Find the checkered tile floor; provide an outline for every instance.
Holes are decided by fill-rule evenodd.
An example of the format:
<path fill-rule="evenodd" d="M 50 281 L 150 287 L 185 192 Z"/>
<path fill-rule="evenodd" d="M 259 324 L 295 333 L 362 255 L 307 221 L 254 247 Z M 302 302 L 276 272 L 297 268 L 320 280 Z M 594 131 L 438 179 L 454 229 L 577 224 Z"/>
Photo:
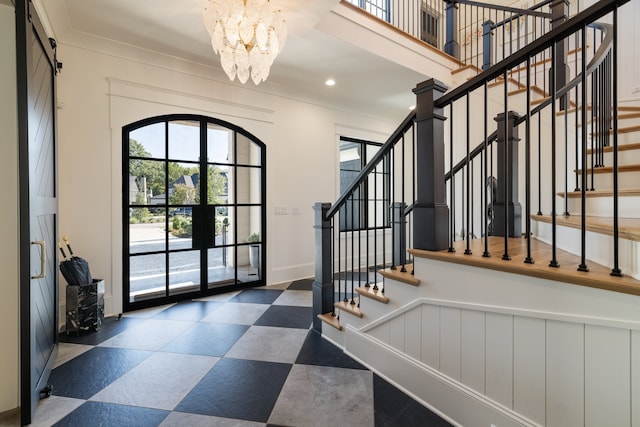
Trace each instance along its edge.
<path fill-rule="evenodd" d="M 238 426 L 443 426 L 447 423 L 347 356 L 310 329 L 312 315 L 311 280 L 301 280 L 282 286 L 252 289 L 130 313 L 119 320 L 108 318 L 100 332 L 77 337 L 63 335 L 57 362 L 50 379 L 54 389 L 51 397 L 40 402 L 32 425 L 45 426 Z"/>

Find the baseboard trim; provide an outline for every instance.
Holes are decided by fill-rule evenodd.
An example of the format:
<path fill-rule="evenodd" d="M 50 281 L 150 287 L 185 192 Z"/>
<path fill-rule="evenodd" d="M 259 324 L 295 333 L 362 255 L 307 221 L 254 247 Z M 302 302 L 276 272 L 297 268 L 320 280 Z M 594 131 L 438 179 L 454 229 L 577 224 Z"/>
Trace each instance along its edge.
<path fill-rule="evenodd" d="M 345 353 L 352 357 L 389 382 L 455 426 L 473 425 L 484 426 L 498 425 L 502 427 L 513 426 L 522 426 L 539 427 L 539 425 L 439 372 L 413 359 L 378 340 L 360 332 L 349 325 L 346 328 Z"/>

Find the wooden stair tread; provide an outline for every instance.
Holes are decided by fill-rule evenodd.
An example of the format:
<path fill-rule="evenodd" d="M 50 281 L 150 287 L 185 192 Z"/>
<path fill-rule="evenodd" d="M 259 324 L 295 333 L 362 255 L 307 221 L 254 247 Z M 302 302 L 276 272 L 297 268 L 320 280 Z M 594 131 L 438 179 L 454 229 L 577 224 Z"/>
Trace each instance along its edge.
<path fill-rule="evenodd" d="M 420 280 L 416 278 L 411 273 L 413 269 L 413 264 L 405 264 L 406 273 L 401 271 L 400 267 L 398 267 L 394 270 L 390 269 L 379 270 L 379 274 L 386 278 L 396 280 L 408 284 L 415 286 L 419 286 Z"/>
<path fill-rule="evenodd" d="M 463 65 L 458 68 L 451 71 L 452 76 L 453 75 L 470 69 L 477 73 L 480 73 L 482 70 L 474 65 Z"/>
<path fill-rule="evenodd" d="M 362 318 L 363 314 L 359 307 L 359 299 L 353 299 L 353 304 L 349 301 L 340 301 L 334 303 L 334 307 L 349 313 L 355 316 Z"/>
<path fill-rule="evenodd" d="M 323 314 L 318 314 L 317 317 L 324 322 L 337 329 L 341 331 L 342 327 L 337 316 L 333 316 L 332 313 L 327 313 Z"/>
<path fill-rule="evenodd" d="M 619 218 L 619 238 L 635 241 L 640 241 L 640 219 L 634 218 Z M 613 217 L 604 217 L 586 216 L 586 230 L 589 231 L 611 236 L 613 235 Z M 581 215 L 576 215 L 564 216 L 556 215 L 556 225 L 564 226 L 577 229 L 581 229 Z M 552 215 L 532 215 L 530 219 L 551 224 L 552 220 Z"/>
<path fill-rule="evenodd" d="M 626 151 L 640 149 L 640 143 L 632 143 L 628 144 L 618 144 L 618 151 Z M 610 146 L 606 146 L 603 151 L 606 153 L 611 152 L 613 152 L 613 147 L 611 144 Z M 587 148 L 587 154 L 591 154 L 593 150 L 593 149 L 589 148 L 588 150 Z"/>
<path fill-rule="evenodd" d="M 433 251 L 410 249 L 409 252 L 416 257 L 460 264 L 530 276 L 577 285 L 636 295 L 640 295 L 640 281 L 636 280 L 629 276 L 616 277 L 610 275 L 611 270 L 607 267 L 591 262 L 586 262 L 590 272 L 581 272 L 576 270 L 580 262 L 580 257 L 558 249 L 556 258 L 560 266 L 556 268 L 548 266 L 552 250 L 551 246 L 535 239 L 531 239 L 532 256 L 535 264 L 525 264 L 524 260 L 526 256 L 526 238 L 508 238 L 510 261 L 501 260 L 504 249 L 504 237 L 489 237 L 489 249 L 493 256 L 486 258 L 482 256 L 484 249 L 484 239 L 474 239 L 469 242 L 473 255 L 464 255 L 466 241 L 458 241 L 454 243 L 455 252 L 451 253 L 447 250 Z"/>
<path fill-rule="evenodd" d="M 385 304 L 389 302 L 389 298 L 384 295 L 384 289 L 379 287 L 376 291 L 372 285 L 368 287 L 360 287 L 356 288 L 356 292 L 365 297 L 370 298 Z"/>
<path fill-rule="evenodd" d="M 640 171 L 640 164 L 634 164 L 630 165 L 618 165 L 618 172 L 629 172 Z M 614 167 L 610 166 L 601 167 L 593 168 L 593 173 L 595 174 L 612 173 Z M 592 168 L 588 168 L 586 173 L 591 174 L 592 172 Z M 582 174 L 582 169 L 577 170 L 573 170 L 579 174 Z"/>
<path fill-rule="evenodd" d="M 584 196 L 588 198 L 599 197 L 613 197 L 613 189 L 603 189 L 599 190 L 587 191 Z M 640 188 L 628 188 L 623 189 L 618 189 L 618 196 L 640 196 Z M 578 191 L 567 192 L 567 198 L 580 198 L 582 192 Z M 558 192 L 557 195 L 564 198 L 565 192 Z"/>

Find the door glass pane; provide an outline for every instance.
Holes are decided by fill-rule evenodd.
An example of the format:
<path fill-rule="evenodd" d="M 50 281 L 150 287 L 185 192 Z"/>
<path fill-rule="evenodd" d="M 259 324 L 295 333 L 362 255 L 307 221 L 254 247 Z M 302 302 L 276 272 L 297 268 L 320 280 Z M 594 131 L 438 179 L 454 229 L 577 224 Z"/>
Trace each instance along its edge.
<path fill-rule="evenodd" d="M 129 157 L 138 157 L 162 159 L 165 158 L 165 122 L 150 125 L 134 130 L 129 133 Z"/>
<path fill-rule="evenodd" d="M 182 293 L 198 291 L 200 287 L 200 251 L 184 251 L 182 252 L 174 252 L 169 254 L 169 295 L 173 295 Z"/>
<path fill-rule="evenodd" d="M 237 134 L 237 159 L 236 163 L 240 165 L 246 165 L 261 166 L 261 147 L 256 143 L 241 134 Z"/>
<path fill-rule="evenodd" d="M 237 206 L 237 234 L 239 243 L 251 243 L 260 242 L 262 238 L 261 219 L 262 210 L 260 206 Z"/>
<path fill-rule="evenodd" d="M 153 255 L 134 256 L 130 257 L 130 271 L 129 275 L 130 289 L 130 302 L 134 302 L 152 298 L 165 297 L 165 279 L 166 275 L 165 262 L 165 254 L 155 254 Z"/>
<path fill-rule="evenodd" d="M 156 205 L 166 203 L 165 186 L 165 165 L 164 161 L 152 160 L 130 159 L 129 164 L 129 204 L 134 205 Z"/>
<path fill-rule="evenodd" d="M 165 212 L 165 208 L 148 207 L 150 208 L 130 208 L 129 229 L 129 252 L 132 254 L 137 253 L 154 252 L 166 250 L 166 234 L 167 232 Z"/>
<path fill-rule="evenodd" d="M 234 211 L 236 210 L 231 206 L 217 206 L 215 210 L 216 238 L 216 246 L 221 246 L 230 245 L 235 243 L 235 231 L 236 227 Z"/>
<path fill-rule="evenodd" d="M 193 228 L 191 212 L 192 212 L 190 207 L 182 207 L 178 208 L 169 208 L 169 229 L 169 250 L 191 249 L 193 246 Z"/>
<path fill-rule="evenodd" d="M 186 163 L 168 162 L 169 182 L 169 188 L 168 195 L 170 205 L 192 205 L 198 203 L 200 192 L 199 165 L 195 163 Z"/>
<path fill-rule="evenodd" d="M 250 244 L 252 245 L 237 246 L 238 260 L 238 281 L 243 283 L 259 280 L 262 274 L 261 262 L 262 248 L 262 244 Z"/>
<path fill-rule="evenodd" d="M 208 288 L 211 289 L 217 287 L 235 283 L 235 264 L 234 247 L 225 247 L 223 248 L 210 248 L 207 253 L 208 261 Z"/>
<path fill-rule="evenodd" d="M 241 167 L 240 166 L 236 168 L 237 172 L 237 179 L 238 183 L 237 188 L 237 203 L 242 204 L 260 204 L 262 199 L 261 194 L 261 169 L 257 168 Z"/>
<path fill-rule="evenodd" d="M 169 158 L 173 160 L 192 161 L 200 161 L 200 126 L 199 122 L 185 121 L 168 122 L 169 142 Z"/>
<path fill-rule="evenodd" d="M 225 128 L 209 123 L 207 130 L 207 163 L 234 163 L 233 148 L 233 132 Z"/>
<path fill-rule="evenodd" d="M 229 193 L 229 179 L 230 173 L 228 172 L 233 170 L 233 168 L 228 166 L 214 165 L 209 165 L 207 171 L 208 174 L 207 179 L 207 196 L 208 204 L 213 205 L 226 204 L 230 202 Z"/>

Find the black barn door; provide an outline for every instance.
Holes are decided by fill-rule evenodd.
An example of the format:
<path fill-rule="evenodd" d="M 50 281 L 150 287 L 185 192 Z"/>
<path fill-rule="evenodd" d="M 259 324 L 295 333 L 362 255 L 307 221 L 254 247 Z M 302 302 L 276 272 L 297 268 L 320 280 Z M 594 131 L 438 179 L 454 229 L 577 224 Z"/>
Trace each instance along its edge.
<path fill-rule="evenodd" d="M 16 0 L 16 19 L 18 66 L 18 96 L 20 179 L 20 260 L 21 372 L 21 416 L 23 425 L 30 422 L 41 394 L 45 388 L 57 353 L 58 284 L 56 248 L 57 232 L 56 138 L 55 63 L 52 43 L 47 37 L 30 0 Z"/>

